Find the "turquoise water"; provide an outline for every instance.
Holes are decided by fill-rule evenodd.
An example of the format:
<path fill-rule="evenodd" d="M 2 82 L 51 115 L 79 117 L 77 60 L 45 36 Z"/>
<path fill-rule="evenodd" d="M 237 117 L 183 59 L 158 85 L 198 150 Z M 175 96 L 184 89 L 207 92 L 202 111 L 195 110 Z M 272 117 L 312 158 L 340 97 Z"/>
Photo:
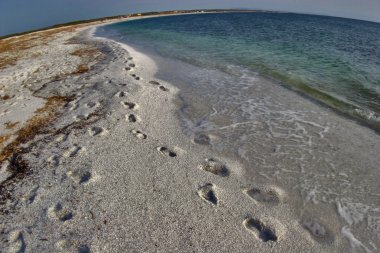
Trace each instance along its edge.
<path fill-rule="evenodd" d="M 136 20 L 105 26 L 104 30 L 129 43 L 136 44 L 145 49 L 151 50 L 160 55 L 180 60 L 203 67 L 218 69 L 233 75 L 239 75 L 238 67 L 251 70 L 279 81 L 287 86 L 310 96 L 349 115 L 364 121 L 374 127 L 380 128 L 380 24 L 362 21 L 329 17 L 280 13 L 226 13 L 220 14 L 186 15 Z"/>

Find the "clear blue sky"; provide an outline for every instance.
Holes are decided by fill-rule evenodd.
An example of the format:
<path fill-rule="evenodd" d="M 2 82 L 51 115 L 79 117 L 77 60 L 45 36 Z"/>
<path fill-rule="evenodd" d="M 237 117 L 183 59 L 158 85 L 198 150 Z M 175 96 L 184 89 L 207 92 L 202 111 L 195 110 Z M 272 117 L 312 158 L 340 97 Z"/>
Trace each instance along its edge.
<path fill-rule="evenodd" d="M 246 8 L 285 11 L 307 13 L 311 13 L 353 18 L 380 22 L 380 0 L 0 0 L 0 36 L 3 35 L 49 26 L 55 24 L 84 19 L 138 12 L 166 10 L 181 9 L 224 8 Z"/>

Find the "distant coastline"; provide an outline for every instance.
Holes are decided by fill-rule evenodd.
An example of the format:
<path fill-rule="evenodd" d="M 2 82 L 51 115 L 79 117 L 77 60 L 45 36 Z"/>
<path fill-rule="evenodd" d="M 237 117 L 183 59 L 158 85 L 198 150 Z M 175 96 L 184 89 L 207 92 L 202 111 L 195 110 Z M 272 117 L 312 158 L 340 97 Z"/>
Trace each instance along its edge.
<path fill-rule="evenodd" d="M 205 12 L 212 13 L 236 12 L 277 12 L 275 11 L 254 10 L 232 9 L 201 9 L 197 10 L 175 10 L 156 12 L 130 13 L 132 14 L 119 15 L 103 17 L 99 18 L 89 19 L 80 20 L 63 23 L 40 28 L 17 33 L 14 33 L 6 35 L 0 36 L 0 40 L 12 37 L 19 36 L 31 33 L 69 26 L 75 25 L 84 24 L 95 22 L 103 22 L 112 21 L 120 19 L 125 19 L 135 17 L 139 17 L 152 16 L 152 17 L 161 15 L 186 14 L 193 14 Z"/>
<path fill-rule="evenodd" d="M 248 13 L 252 12 L 271 13 L 289 13 L 301 15 L 310 15 L 330 17 L 335 17 L 333 16 L 325 15 L 310 13 L 296 13 L 284 11 L 267 10 L 243 9 L 196 9 L 194 10 L 173 10 L 157 12 L 149 12 L 135 13 L 120 15 L 110 16 L 98 18 L 73 21 L 53 25 L 31 30 L 4 35 L 0 36 L 0 40 L 12 37 L 19 36 L 31 33 L 69 26 L 83 24 L 87 24 L 95 22 L 108 22 L 120 19 L 125 19 L 133 17 L 151 17 L 163 15 L 168 15 L 191 14 L 195 14 L 204 12 L 211 13 L 220 13 L 233 12 Z M 361 20 L 359 21 L 378 23 L 378 22 L 366 20 L 356 19 L 352 20 Z M 337 17 L 340 18 L 351 19 L 344 17 Z"/>

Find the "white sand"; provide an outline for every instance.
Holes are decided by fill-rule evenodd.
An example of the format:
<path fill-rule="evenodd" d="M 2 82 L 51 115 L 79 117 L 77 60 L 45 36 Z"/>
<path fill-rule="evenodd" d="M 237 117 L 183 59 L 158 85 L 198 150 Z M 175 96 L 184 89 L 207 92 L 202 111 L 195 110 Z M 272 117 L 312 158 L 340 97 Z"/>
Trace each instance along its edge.
<path fill-rule="evenodd" d="M 78 76 L 73 76 L 57 82 L 44 82 L 45 78 L 32 75 L 26 86 L 47 86 L 38 92 L 46 97 L 58 91 L 62 95 L 75 95 L 75 100 L 70 103 L 48 133 L 31 141 L 26 153 L 21 156 L 28 164 L 32 173 L 15 184 L 12 192 L 13 200 L 7 202 L 5 209 L 10 212 L 1 216 L 0 251 L 9 252 L 337 252 L 348 250 L 349 242 L 343 237 L 333 238 L 332 244 L 330 231 L 325 231 L 313 222 L 308 223 L 309 230 L 322 232 L 319 240 L 300 225 L 286 193 L 276 188 L 261 197 L 277 202 L 275 206 L 263 204 L 249 197 L 255 194 L 242 183 L 245 169 L 239 162 L 220 157 L 210 151 L 209 147 L 196 144 L 183 134 L 175 114 L 177 109 L 174 102 L 178 89 L 170 84 L 154 78 L 157 68 L 152 60 L 127 46 L 103 39 L 89 38 L 92 30 L 88 29 L 80 34 L 81 41 L 96 43 L 100 47 L 108 46 L 107 58 L 88 73 Z M 9 101 L 0 109 L 16 108 L 11 112 L 0 116 L 0 123 L 30 118 L 31 112 L 42 105 L 40 99 L 34 98 L 29 89 L 20 85 L 14 90 L 16 98 L 27 97 L 31 100 L 23 100 L 28 111 Z M 68 68 L 70 46 L 62 43 L 78 32 L 48 45 L 54 58 L 46 58 L 49 69 Z M 7 82 L 11 86 L 21 82 L 21 72 L 33 72 L 35 64 L 41 64 L 31 60 L 21 62 L 1 73 L 1 82 Z M 128 71 L 124 70 L 131 63 L 137 65 Z M 152 80 L 157 81 L 161 85 L 149 84 Z M 160 85 L 168 89 L 163 92 Z M 217 162 L 204 160 L 212 158 Z M 138 80 L 130 74 L 135 74 Z"/>

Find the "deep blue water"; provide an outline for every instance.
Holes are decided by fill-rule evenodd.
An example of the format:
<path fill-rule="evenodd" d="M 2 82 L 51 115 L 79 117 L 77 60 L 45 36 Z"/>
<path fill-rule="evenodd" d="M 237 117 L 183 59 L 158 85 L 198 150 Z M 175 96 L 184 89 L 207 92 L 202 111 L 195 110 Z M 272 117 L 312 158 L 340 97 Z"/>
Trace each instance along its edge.
<path fill-rule="evenodd" d="M 177 59 L 203 67 L 221 70 L 230 74 L 239 76 L 239 68 L 248 69 L 265 76 L 270 77 L 291 88 L 306 94 L 347 114 L 365 121 L 376 128 L 380 126 L 380 23 L 375 23 L 348 19 L 308 15 L 280 13 L 226 13 L 220 14 L 185 15 L 164 17 L 136 20 L 109 25 L 102 29 L 125 41 L 150 50 L 160 55 Z"/>

